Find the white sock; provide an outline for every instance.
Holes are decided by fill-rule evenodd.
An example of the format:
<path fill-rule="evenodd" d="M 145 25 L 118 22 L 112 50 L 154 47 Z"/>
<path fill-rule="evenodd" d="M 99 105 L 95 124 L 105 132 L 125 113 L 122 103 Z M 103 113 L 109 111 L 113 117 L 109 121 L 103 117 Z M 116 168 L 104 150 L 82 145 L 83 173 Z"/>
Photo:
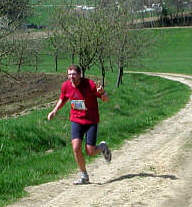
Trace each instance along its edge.
<path fill-rule="evenodd" d="M 82 173 L 81 171 L 81 176 L 84 178 L 88 178 L 89 177 L 87 171 L 83 171 Z"/>

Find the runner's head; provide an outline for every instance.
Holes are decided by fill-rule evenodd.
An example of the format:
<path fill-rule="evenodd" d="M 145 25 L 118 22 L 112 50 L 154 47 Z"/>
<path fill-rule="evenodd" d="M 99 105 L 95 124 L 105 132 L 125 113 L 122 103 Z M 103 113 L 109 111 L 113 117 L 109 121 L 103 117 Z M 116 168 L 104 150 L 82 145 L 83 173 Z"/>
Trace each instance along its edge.
<path fill-rule="evenodd" d="M 72 65 L 68 67 L 67 70 L 67 71 L 74 70 L 78 73 L 81 74 L 81 70 L 80 66 L 76 65 Z"/>
<path fill-rule="evenodd" d="M 77 65 L 72 65 L 68 67 L 67 70 L 68 78 L 72 83 L 74 86 L 78 86 L 80 82 L 81 76 L 81 68 Z"/>

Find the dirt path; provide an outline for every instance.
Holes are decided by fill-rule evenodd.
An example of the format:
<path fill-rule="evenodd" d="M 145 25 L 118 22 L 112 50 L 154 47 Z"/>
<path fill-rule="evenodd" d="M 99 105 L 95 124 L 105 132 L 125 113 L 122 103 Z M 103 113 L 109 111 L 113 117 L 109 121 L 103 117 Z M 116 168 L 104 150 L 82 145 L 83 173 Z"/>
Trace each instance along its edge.
<path fill-rule="evenodd" d="M 93 163 L 88 166 L 88 172 L 90 173 L 91 185 L 73 186 L 72 182 L 77 175 L 73 175 L 66 179 L 37 186 L 25 188 L 29 192 L 29 196 L 20 200 L 19 202 L 8 207 L 66 207 L 70 206 L 87 207 L 111 207 L 115 206 L 120 207 L 126 206 L 127 207 L 192 207 L 192 161 L 191 163 L 192 154 L 191 150 L 188 146 L 192 145 L 192 96 L 187 106 L 174 116 L 162 122 L 152 129 L 130 141 L 126 141 L 121 150 L 114 150 L 112 163 L 109 165 L 104 162 L 103 158 L 99 158 Z M 192 77 L 180 75 L 156 74 L 157 75 L 171 79 L 180 81 L 188 85 L 192 88 Z"/>

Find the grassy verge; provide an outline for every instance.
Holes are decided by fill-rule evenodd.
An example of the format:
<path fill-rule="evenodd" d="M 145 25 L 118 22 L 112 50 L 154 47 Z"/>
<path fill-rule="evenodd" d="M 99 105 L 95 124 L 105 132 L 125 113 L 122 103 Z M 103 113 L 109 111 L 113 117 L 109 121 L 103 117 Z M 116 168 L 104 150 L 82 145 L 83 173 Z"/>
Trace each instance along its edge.
<path fill-rule="evenodd" d="M 1 207 L 9 203 L 26 194 L 24 190 L 24 186 L 34 185 L 65 177 L 76 170 L 76 165 L 73 158 L 73 154 L 71 150 L 70 137 L 70 124 L 68 120 L 69 107 L 68 103 L 51 122 L 47 122 L 47 115 L 50 109 L 39 111 L 35 111 L 28 115 L 14 119 L 0 120 L 0 160 L 1 164 L 0 169 L 0 205 Z M 115 77 L 111 73 L 107 80 L 106 88 L 110 97 L 110 103 L 105 103 L 99 102 L 101 119 L 99 131 L 99 136 L 98 141 L 102 140 L 106 140 L 113 149 L 121 145 L 125 139 L 130 139 L 135 135 L 142 132 L 146 129 L 152 127 L 161 120 L 177 112 L 187 101 L 191 90 L 186 86 L 180 83 L 167 80 L 156 77 L 152 77 L 138 74 L 125 74 L 124 83 L 119 89 L 114 88 L 115 82 Z M 85 160 L 90 161 L 90 159 L 87 155 Z"/>

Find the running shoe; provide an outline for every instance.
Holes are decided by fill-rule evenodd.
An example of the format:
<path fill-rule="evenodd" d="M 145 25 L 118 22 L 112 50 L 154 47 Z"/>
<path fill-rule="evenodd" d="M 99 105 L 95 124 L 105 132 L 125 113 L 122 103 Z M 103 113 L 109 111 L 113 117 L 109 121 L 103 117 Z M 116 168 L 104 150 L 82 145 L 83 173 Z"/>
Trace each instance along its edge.
<path fill-rule="evenodd" d="M 88 176 L 82 175 L 81 176 L 78 180 L 77 180 L 72 183 L 75 185 L 81 185 L 86 184 L 90 184 L 89 180 L 89 176 L 87 175 Z"/>
<path fill-rule="evenodd" d="M 112 155 L 110 150 L 108 146 L 105 141 L 101 141 L 103 142 L 99 142 L 101 143 L 99 144 L 103 150 L 102 149 L 102 153 L 106 161 L 109 162 L 111 161 Z"/>

